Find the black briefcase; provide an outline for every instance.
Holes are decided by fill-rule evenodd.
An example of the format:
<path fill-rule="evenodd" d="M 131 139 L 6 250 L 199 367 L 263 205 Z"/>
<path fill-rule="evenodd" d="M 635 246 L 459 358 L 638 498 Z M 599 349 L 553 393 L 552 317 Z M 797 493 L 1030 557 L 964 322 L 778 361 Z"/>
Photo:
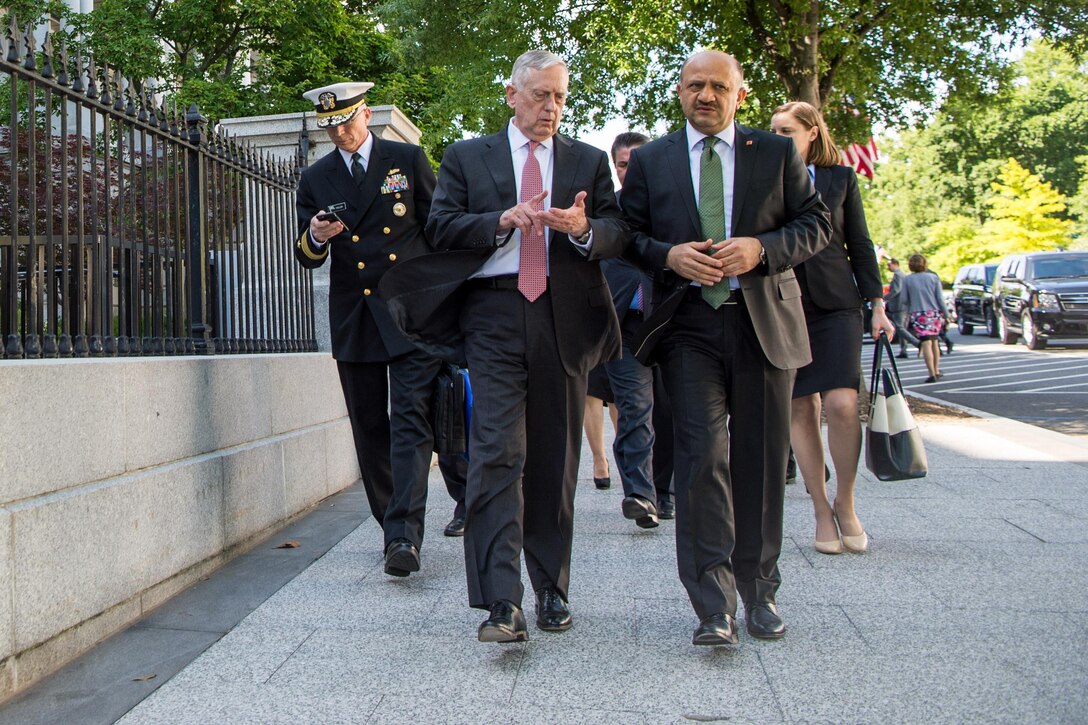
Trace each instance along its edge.
<path fill-rule="evenodd" d="M 463 454 L 467 452 L 469 390 L 468 381 L 468 371 L 449 363 L 444 363 L 435 381 L 433 397 L 433 412 L 434 452 L 441 454 Z"/>

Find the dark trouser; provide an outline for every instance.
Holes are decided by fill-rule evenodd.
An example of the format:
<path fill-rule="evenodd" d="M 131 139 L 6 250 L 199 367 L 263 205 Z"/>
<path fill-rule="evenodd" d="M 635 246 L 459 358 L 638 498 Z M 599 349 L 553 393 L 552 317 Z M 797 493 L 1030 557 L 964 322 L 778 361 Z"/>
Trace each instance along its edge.
<path fill-rule="evenodd" d="M 673 479 L 674 467 L 672 410 L 664 383 L 664 378 L 660 366 L 654 365 L 652 369 L 653 377 L 653 407 L 652 422 L 655 433 L 652 462 L 654 485 L 659 502 L 673 496 L 674 489 Z"/>
<path fill-rule="evenodd" d="M 778 559 L 781 552 L 785 465 L 789 443 L 790 400 L 794 371 L 774 368 L 763 353 L 743 301 L 712 310 L 693 288 L 681 303 L 660 346 L 662 366 L 674 417 L 677 561 L 680 578 L 700 619 L 715 613 L 736 614 L 738 592 L 746 604 L 773 602 L 780 582 Z"/>
<path fill-rule="evenodd" d="M 412 352 L 389 363 L 392 490 L 383 525 L 386 545 L 396 539 L 407 539 L 418 547 L 422 546 L 429 473 L 433 447 L 432 413 L 434 382 L 441 367 L 442 362 L 421 352 Z M 441 456 L 439 464 L 451 497 L 463 507 L 467 464 L 461 456 Z"/>
<path fill-rule="evenodd" d="M 920 341 L 910 332 L 908 323 L 909 315 L 909 311 L 897 311 L 889 315 L 896 328 L 895 336 L 898 341 L 901 352 L 906 352 L 908 343 L 915 346 L 919 345 Z"/>
<path fill-rule="evenodd" d="M 423 538 L 423 516 L 426 503 L 426 480 L 430 472 L 433 441 L 431 427 L 431 402 L 438 361 L 421 353 L 411 353 L 390 362 L 337 362 L 359 463 L 371 513 L 385 531 L 386 543 L 398 538 L 405 538 L 419 546 Z M 440 463 L 450 497 L 462 507 L 465 500 L 465 473 L 468 465 L 458 456 L 441 456 Z"/>
<path fill-rule="evenodd" d="M 482 609 L 503 598 L 520 606 L 524 595 L 519 561 L 523 550 L 527 569 L 534 590 L 551 583 L 565 600 L 567 596 L 573 527 L 573 504 L 581 442 L 586 378 L 568 376 L 560 363 L 549 291 L 530 304 L 516 289 L 490 289 L 476 285 L 469 291 L 462 306 L 460 322 L 472 384 L 474 404 L 470 435 L 470 458 L 466 505 L 465 551 L 469 604 Z"/>
<path fill-rule="evenodd" d="M 643 365 L 631 354 L 630 343 L 642 320 L 642 315 L 632 310 L 627 312 L 622 323 L 623 341 L 622 358 L 605 364 L 618 412 L 617 427 L 613 449 L 625 496 L 636 495 L 650 501 L 656 501 L 657 496 L 654 486 L 653 465 L 651 459 L 655 441 L 655 432 L 651 422 L 654 405 L 652 369 Z"/>
<path fill-rule="evenodd" d="M 337 366 L 350 422 L 363 483 L 373 517 L 378 524 L 382 526 L 393 491 L 393 483 L 390 459 L 391 439 L 387 401 L 388 397 L 388 381 L 387 362 L 361 363 L 337 361 Z"/>

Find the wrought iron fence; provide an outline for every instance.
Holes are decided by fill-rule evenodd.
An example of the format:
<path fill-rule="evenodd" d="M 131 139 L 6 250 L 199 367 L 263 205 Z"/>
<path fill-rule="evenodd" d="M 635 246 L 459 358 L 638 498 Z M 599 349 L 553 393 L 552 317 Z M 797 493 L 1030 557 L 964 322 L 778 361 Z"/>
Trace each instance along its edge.
<path fill-rule="evenodd" d="M 248 352 L 316 351 L 312 276 L 293 261 L 295 164 L 275 160 L 219 131 L 208 132 L 207 121 L 194 106 L 183 113 L 155 98 L 150 84 L 128 79 L 88 57 L 71 58 L 46 35 L 39 51 L 32 27 L 21 31 L 13 20 L 0 41 L 0 345 L 6 358 L 160 355 Z"/>

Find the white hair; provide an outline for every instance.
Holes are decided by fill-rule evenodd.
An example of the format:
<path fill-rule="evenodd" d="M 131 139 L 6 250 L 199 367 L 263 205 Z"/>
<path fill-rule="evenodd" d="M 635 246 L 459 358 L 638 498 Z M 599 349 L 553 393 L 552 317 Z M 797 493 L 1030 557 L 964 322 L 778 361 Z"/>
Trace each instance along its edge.
<path fill-rule="evenodd" d="M 513 66 L 509 84 L 517 89 L 521 89 L 530 71 L 535 70 L 542 70 L 555 65 L 562 65 L 564 69 L 569 70 L 566 61 L 553 53 L 545 50 L 536 49 L 527 51 L 517 58 Z"/>

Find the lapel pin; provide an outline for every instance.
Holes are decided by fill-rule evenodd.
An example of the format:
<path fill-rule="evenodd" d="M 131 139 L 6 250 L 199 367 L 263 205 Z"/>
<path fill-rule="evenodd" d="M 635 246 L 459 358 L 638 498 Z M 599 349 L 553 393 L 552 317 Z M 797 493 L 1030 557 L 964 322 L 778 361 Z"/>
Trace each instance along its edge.
<path fill-rule="evenodd" d="M 751 140 L 747 140 L 745 145 L 747 146 L 751 146 L 753 143 L 753 141 Z"/>

